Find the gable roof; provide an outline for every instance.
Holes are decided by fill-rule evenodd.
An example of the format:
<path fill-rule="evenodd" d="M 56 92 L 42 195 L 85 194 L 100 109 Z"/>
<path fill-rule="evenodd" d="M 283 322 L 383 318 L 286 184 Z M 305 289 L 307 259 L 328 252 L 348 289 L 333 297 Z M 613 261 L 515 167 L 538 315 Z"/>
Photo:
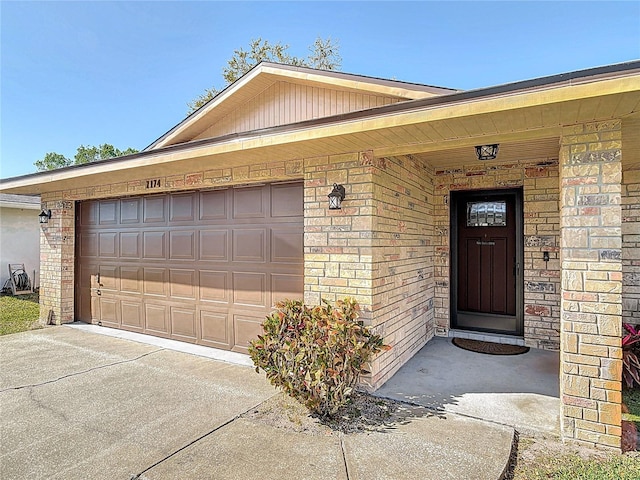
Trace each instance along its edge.
<path fill-rule="evenodd" d="M 345 113 L 367 109 L 372 107 L 454 93 L 459 90 L 324 70 L 266 62 L 261 62 L 248 72 L 143 150 L 147 151 L 200 139 L 268 127 L 274 127 L 305 120 L 329 116 L 333 113 Z M 325 114 L 315 111 L 280 119 L 273 119 L 263 124 L 252 122 L 250 128 L 228 126 L 219 128 L 211 128 L 226 117 L 244 108 L 246 117 L 252 117 L 257 111 L 256 105 L 247 105 L 254 99 L 258 98 L 271 89 L 281 91 L 286 89 L 298 90 L 292 94 L 298 96 L 293 102 L 304 103 L 312 100 L 304 97 L 307 89 L 314 89 L 307 95 L 324 96 L 347 94 L 346 105 L 338 105 L 336 111 Z M 300 108 L 299 104 L 288 108 Z M 283 103 L 281 94 L 278 102 Z"/>

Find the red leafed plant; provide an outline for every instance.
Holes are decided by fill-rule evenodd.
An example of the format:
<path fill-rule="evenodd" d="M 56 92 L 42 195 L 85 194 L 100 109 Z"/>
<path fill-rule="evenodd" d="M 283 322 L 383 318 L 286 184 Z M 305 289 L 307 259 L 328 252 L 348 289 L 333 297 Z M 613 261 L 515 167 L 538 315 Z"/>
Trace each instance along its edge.
<path fill-rule="evenodd" d="M 371 329 L 357 320 L 359 307 L 354 299 L 338 300 L 334 307 L 325 301 L 323 305 L 310 308 L 298 300 L 286 300 L 275 304 L 276 310 L 267 317 L 263 324 L 264 333 L 250 343 L 249 352 L 257 371 L 263 369 L 271 383 L 306 405 L 308 409 L 322 417 L 327 417 L 337 412 L 340 407 L 346 404 L 367 364 L 376 354 L 390 348 L 381 337 L 373 333 Z"/>
<path fill-rule="evenodd" d="M 633 325 L 624 323 L 623 326 L 626 331 L 626 335 L 622 338 L 623 356 L 623 380 L 627 388 L 634 388 L 634 384 L 640 387 L 640 325 Z"/>

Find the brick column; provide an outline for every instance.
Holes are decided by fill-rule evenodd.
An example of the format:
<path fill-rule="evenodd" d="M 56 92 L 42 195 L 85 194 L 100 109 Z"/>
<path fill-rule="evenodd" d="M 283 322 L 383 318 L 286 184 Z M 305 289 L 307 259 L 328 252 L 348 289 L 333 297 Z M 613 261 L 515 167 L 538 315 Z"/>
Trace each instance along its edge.
<path fill-rule="evenodd" d="M 610 121 L 565 127 L 561 141 L 560 162 L 561 289 L 561 361 L 560 365 L 561 427 L 563 439 L 602 446 L 620 448 L 621 424 L 621 386 L 622 272 L 621 249 L 622 245 L 621 222 L 621 121 Z"/>
<path fill-rule="evenodd" d="M 40 237 L 40 264 L 41 268 L 40 281 L 40 318 L 45 321 L 50 320 L 56 324 L 74 322 L 74 265 L 75 233 L 75 204 L 71 201 L 64 201 L 52 196 L 43 197 L 42 208 L 51 209 L 52 215 L 48 223 L 42 225 Z"/>
<path fill-rule="evenodd" d="M 361 305 L 363 321 L 370 322 L 373 303 L 372 290 L 372 250 L 371 246 L 372 216 L 372 201 L 373 193 L 371 155 L 365 152 L 332 156 L 304 159 L 304 299 L 306 304 L 317 305 L 324 299 L 333 302 L 346 296 L 354 297 Z M 333 183 L 345 185 L 346 195 L 341 210 L 329 210 L 327 195 L 331 192 Z"/>

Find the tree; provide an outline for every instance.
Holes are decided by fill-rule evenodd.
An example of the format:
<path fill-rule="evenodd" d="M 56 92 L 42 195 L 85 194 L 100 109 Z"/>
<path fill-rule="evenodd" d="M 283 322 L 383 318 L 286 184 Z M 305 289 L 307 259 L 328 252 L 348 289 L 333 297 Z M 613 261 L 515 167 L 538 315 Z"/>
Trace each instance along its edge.
<path fill-rule="evenodd" d="M 102 144 L 98 146 L 86 146 L 82 145 L 77 148 L 77 152 L 73 160 L 68 158 L 61 154 L 52 152 L 47 153 L 43 159 L 38 160 L 34 163 L 38 171 L 46 171 L 73 165 L 79 165 L 121 156 L 139 152 L 132 147 L 122 151 L 110 144 Z"/>
<path fill-rule="evenodd" d="M 225 84 L 223 88 L 233 83 L 259 63 L 265 61 L 297 66 L 304 66 L 324 70 L 339 70 L 342 61 L 339 51 L 339 45 L 330 38 L 323 40 L 319 36 L 309 48 L 310 54 L 306 59 L 294 56 L 288 53 L 289 45 L 278 42 L 274 44 L 260 38 L 251 40 L 248 51 L 242 48 L 235 50 L 233 56 L 228 61 L 222 73 Z M 212 99 L 221 91 L 214 86 L 206 90 L 188 104 L 189 109 L 188 114 L 192 113 Z"/>

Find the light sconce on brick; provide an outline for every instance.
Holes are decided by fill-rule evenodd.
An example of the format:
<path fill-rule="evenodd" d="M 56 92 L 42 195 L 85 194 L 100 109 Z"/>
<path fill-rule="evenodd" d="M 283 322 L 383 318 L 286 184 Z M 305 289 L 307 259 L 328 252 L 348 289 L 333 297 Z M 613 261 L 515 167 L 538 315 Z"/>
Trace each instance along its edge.
<path fill-rule="evenodd" d="M 48 222 L 51 217 L 51 212 L 50 208 L 49 210 L 42 209 L 42 210 L 38 216 L 39 218 L 39 222 L 40 224 L 44 224 L 48 223 Z"/>
<path fill-rule="evenodd" d="M 491 160 L 496 158 L 499 148 L 499 144 L 492 144 L 490 145 L 483 145 L 475 147 L 476 153 L 478 160 Z"/>
<path fill-rule="evenodd" d="M 341 209 L 341 204 L 345 197 L 345 190 L 344 186 L 334 183 L 332 192 L 328 195 L 329 201 L 329 210 L 336 210 Z"/>

